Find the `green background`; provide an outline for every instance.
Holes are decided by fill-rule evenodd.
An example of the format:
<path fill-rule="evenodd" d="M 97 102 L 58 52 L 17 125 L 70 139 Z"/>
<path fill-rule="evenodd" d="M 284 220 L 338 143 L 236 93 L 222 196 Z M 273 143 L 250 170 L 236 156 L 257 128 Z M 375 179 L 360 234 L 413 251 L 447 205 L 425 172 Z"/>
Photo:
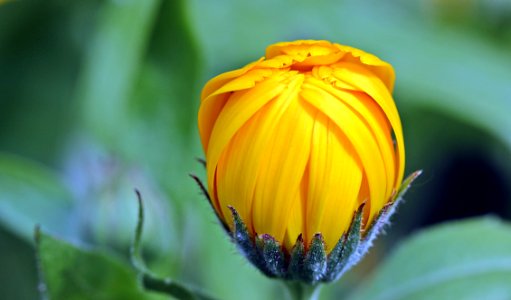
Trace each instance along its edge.
<path fill-rule="evenodd" d="M 209 206 L 187 174 L 191 172 L 203 177 L 205 173 L 195 159 L 203 156 L 196 128 L 196 115 L 201 87 L 211 76 L 242 66 L 264 55 L 265 47 L 274 42 L 299 39 L 326 39 L 366 50 L 393 64 L 397 76 L 395 98 L 403 122 L 407 156 L 407 173 L 423 168 L 424 174 L 412 187 L 394 219 L 393 226 L 358 267 L 341 280 L 323 289 L 322 299 L 336 299 L 347 295 L 371 300 L 380 288 L 393 284 L 383 280 L 401 272 L 392 257 L 413 248 L 417 257 L 427 256 L 427 248 L 404 244 L 405 250 L 391 251 L 402 241 L 425 226 L 489 214 L 511 220 L 511 2 L 482 0 L 393 1 L 363 0 L 270 1 L 198 0 L 48 0 L 17 0 L 0 5 L 0 299 L 37 299 L 37 277 L 32 230 L 39 223 L 44 231 L 80 247 L 105 251 L 119 264 L 126 264 L 136 219 L 136 199 L 132 189 L 139 188 L 146 202 L 146 226 L 144 234 L 144 254 L 153 272 L 199 286 L 222 299 L 243 299 L 280 298 L 282 286 L 262 276 L 238 254 L 218 225 Z M 502 233 L 487 241 L 473 237 L 493 232 L 486 221 L 462 221 L 459 234 L 445 233 L 464 248 L 447 248 L 439 254 L 463 253 L 474 244 L 491 250 L 484 257 L 500 254 L 499 245 L 488 245 L 509 236 L 509 225 L 502 224 Z M 499 282 L 511 273 L 510 252 L 503 251 L 505 269 L 470 279 L 486 285 L 488 299 L 506 299 L 506 291 L 499 292 Z M 440 286 L 429 295 L 414 295 L 418 299 L 444 299 L 445 295 L 464 297 L 455 282 L 448 289 Z M 391 252 L 390 258 L 377 275 L 370 275 Z M 434 234 L 429 237 L 433 249 L 436 242 Z"/>

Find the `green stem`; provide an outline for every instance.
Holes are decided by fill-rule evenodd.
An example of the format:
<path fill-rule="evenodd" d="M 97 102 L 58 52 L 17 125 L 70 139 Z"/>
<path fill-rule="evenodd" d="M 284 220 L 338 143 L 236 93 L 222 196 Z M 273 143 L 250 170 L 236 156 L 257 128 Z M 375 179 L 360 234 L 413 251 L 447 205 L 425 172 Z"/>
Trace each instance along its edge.
<path fill-rule="evenodd" d="M 173 281 L 169 279 L 161 279 L 145 272 L 142 276 L 142 281 L 143 287 L 150 291 L 154 291 L 170 295 L 174 298 L 182 300 L 215 300 L 215 298 L 205 294 L 202 291 L 185 286 L 179 283 Z"/>
<path fill-rule="evenodd" d="M 163 279 L 152 274 L 147 268 L 141 254 L 141 239 L 143 230 L 144 218 L 144 209 L 142 197 L 139 191 L 135 190 L 138 202 L 138 217 L 135 235 L 130 251 L 132 264 L 136 271 L 138 272 L 142 282 L 143 287 L 148 290 L 167 294 L 177 299 L 184 300 L 215 300 L 215 298 L 211 297 L 199 290 L 187 286 L 167 278 Z M 36 232 L 36 239 L 37 237 L 37 231 Z"/>
<path fill-rule="evenodd" d="M 289 300 L 315 300 L 319 299 L 320 289 L 320 285 L 312 285 L 306 284 L 296 281 L 284 281 L 284 284 L 287 290 L 287 296 Z"/>

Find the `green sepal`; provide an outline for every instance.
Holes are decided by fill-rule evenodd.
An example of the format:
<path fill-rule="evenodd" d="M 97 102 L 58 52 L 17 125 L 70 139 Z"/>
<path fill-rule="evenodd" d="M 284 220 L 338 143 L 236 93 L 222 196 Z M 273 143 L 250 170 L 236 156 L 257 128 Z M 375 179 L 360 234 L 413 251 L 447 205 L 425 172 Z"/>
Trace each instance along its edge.
<path fill-rule="evenodd" d="M 324 281 L 327 282 L 333 280 L 335 276 L 334 276 L 333 272 L 341 262 L 343 248 L 345 244 L 344 242 L 346 241 L 347 233 L 344 233 L 339 240 L 335 246 L 328 255 L 327 260 L 327 273 Z"/>
<path fill-rule="evenodd" d="M 196 183 L 199 187 L 201 191 L 201 193 L 205 196 L 214 212 L 215 208 L 212 202 L 212 200 L 205 186 L 199 177 L 193 174 L 189 174 L 189 175 Z M 217 216 L 217 219 L 227 233 L 230 234 L 230 231 L 228 225 L 222 220 L 218 214 L 214 214 Z M 205 160 L 204 162 L 204 167 L 205 165 Z"/>
<path fill-rule="evenodd" d="M 256 237 L 256 244 L 262 254 L 263 260 L 267 270 L 272 276 L 277 277 L 284 277 L 286 273 L 285 262 L 285 257 L 281 246 L 271 235 L 267 234 L 263 234 Z"/>
<path fill-rule="evenodd" d="M 302 234 L 300 234 L 297 239 L 295 245 L 294 245 L 290 255 L 290 260 L 288 270 L 288 275 L 289 279 L 296 280 L 301 280 L 305 277 L 304 274 L 305 247 L 303 239 Z"/>
<path fill-rule="evenodd" d="M 304 268 L 305 279 L 309 284 L 314 284 L 321 280 L 326 274 L 327 270 L 327 257 L 325 249 L 325 244 L 321 233 L 316 233 L 313 237 L 311 243 L 304 260 L 303 268 Z"/>
<path fill-rule="evenodd" d="M 417 170 L 411 174 L 404 180 L 394 198 L 396 200 L 402 198 L 408 190 L 413 182 L 421 175 L 423 171 L 421 170 Z"/>
<path fill-rule="evenodd" d="M 322 280 L 326 282 L 339 279 L 343 274 L 360 261 L 370 248 L 375 238 L 383 231 L 385 226 L 389 224 L 389 220 L 395 211 L 405 193 L 413 182 L 423 171 L 420 170 L 413 173 L 405 179 L 394 197 L 379 213 L 374 219 L 364 234 L 362 236 L 362 230 L 363 210 L 364 204 L 361 205 L 357 211 L 347 234 L 343 235 L 328 257 L 328 267 L 327 276 Z"/>
<path fill-rule="evenodd" d="M 201 158 L 196 158 L 197 162 L 199 162 L 206 170 L 207 166 L 207 163 L 205 159 Z"/>
<path fill-rule="evenodd" d="M 290 254 L 284 253 L 283 249 L 277 240 L 268 234 L 256 235 L 252 237 L 242 219 L 233 207 L 229 207 L 233 215 L 234 230 L 230 234 L 234 242 L 247 259 L 262 272 L 269 277 L 276 277 L 288 280 L 288 282 L 300 282 L 313 285 L 319 282 L 329 282 L 338 279 L 364 256 L 371 246 L 374 239 L 378 234 L 382 232 L 385 226 L 411 184 L 422 172 L 417 170 L 404 180 L 401 186 L 389 203 L 379 212 L 365 232 L 362 232 L 365 202 L 361 204 L 355 212 L 349 228 L 341 237 L 330 253 L 326 254 L 325 244 L 321 233 L 315 234 L 306 250 L 302 235 L 298 236 L 297 240 Z M 194 177 L 204 191 L 202 183 Z M 225 229 L 229 232 L 227 225 Z"/>
<path fill-rule="evenodd" d="M 362 242 L 359 249 L 360 255 L 364 255 L 368 251 L 376 237 L 381 233 L 384 232 L 384 228 L 389 224 L 389 219 L 394 213 L 398 206 L 401 202 L 404 195 L 411 185 L 415 179 L 421 175 L 422 170 L 418 170 L 413 173 L 406 178 L 403 182 L 396 194 L 390 202 L 385 206 L 383 208 L 378 215 L 373 221 L 367 230 L 363 237 Z"/>
<path fill-rule="evenodd" d="M 337 251 L 330 253 L 327 266 L 327 276 L 324 277 L 323 282 L 329 282 L 338 279 L 354 264 L 359 260 L 357 253 L 357 249 L 360 243 L 363 214 L 363 209 L 366 203 L 362 203 L 356 212 L 349 229 L 346 235 L 343 235 L 335 247 Z"/>
<path fill-rule="evenodd" d="M 257 238 L 254 242 L 245 224 L 234 207 L 228 206 L 231 212 L 233 219 L 234 231 L 230 234 L 233 241 L 236 245 L 239 250 L 251 263 L 261 270 L 264 274 L 268 276 L 272 276 L 272 274 L 266 267 L 263 256 L 261 254 L 258 250 L 256 245 L 257 243 Z"/>

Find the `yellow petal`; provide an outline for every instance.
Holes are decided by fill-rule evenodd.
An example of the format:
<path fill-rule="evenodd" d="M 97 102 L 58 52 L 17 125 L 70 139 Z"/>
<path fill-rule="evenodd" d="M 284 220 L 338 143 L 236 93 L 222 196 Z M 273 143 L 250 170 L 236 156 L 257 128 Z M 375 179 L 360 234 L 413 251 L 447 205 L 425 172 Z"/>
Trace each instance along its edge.
<path fill-rule="evenodd" d="M 392 66 L 373 55 L 351 47 L 331 43 L 327 41 L 300 40 L 272 45 L 266 49 L 266 57 L 237 70 L 225 73 L 210 80 L 203 89 L 198 119 L 202 145 L 206 154 L 208 187 L 215 209 L 221 218 L 232 226 L 228 205 L 235 207 L 251 233 L 270 234 L 290 251 L 299 234 L 308 243 L 315 233 L 321 232 L 329 252 L 349 226 L 355 210 L 362 201 L 368 201 L 363 214 L 366 228 L 402 182 L 405 156 L 401 123 L 391 93 L 395 80 Z"/>
<path fill-rule="evenodd" d="M 286 63 L 282 66 L 288 66 L 292 64 L 293 69 L 299 69 L 308 68 L 312 66 L 332 64 L 340 60 L 345 54 L 345 53 L 331 43 L 326 41 L 297 41 L 295 42 L 291 42 L 275 44 L 267 48 L 266 55 L 267 61 L 261 63 L 260 65 L 266 65 L 270 62 L 276 60 L 281 61 L 286 60 Z"/>
<path fill-rule="evenodd" d="M 302 234 L 302 239 L 306 230 L 305 223 L 306 225 L 305 215 L 309 181 L 309 176 L 308 165 L 307 165 L 302 178 L 299 189 L 294 197 L 295 199 L 292 200 L 292 206 L 289 211 L 289 216 L 286 233 L 284 239 L 284 246 L 288 249 L 292 249 L 296 242 L 299 235 Z"/>
<path fill-rule="evenodd" d="M 239 128 L 234 136 L 230 140 L 228 145 L 223 152 L 222 156 L 218 163 L 217 178 L 216 188 L 219 201 L 219 206 L 223 214 L 228 216 L 228 205 L 235 207 L 240 215 L 247 224 L 252 224 L 252 203 L 254 196 L 254 191 L 260 171 L 260 166 L 263 161 L 268 160 L 266 154 L 268 146 L 272 141 L 272 137 L 270 133 L 274 131 L 284 113 L 296 96 L 296 90 L 303 80 L 303 76 L 300 75 L 290 79 L 289 84 L 286 80 L 286 87 L 280 95 L 269 102 L 254 114 L 243 126 Z M 228 218 L 227 222 L 231 225 L 231 220 Z"/>
<path fill-rule="evenodd" d="M 313 119 L 310 113 L 296 98 L 296 93 L 295 98 L 291 103 L 276 126 L 274 132 L 266 132 L 273 137 L 264 152 L 266 159 L 262 161 L 253 204 L 253 220 L 256 233 L 269 233 L 278 240 L 282 242 L 287 228 L 290 216 L 289 212 L 297 201 L 297 196 L 309 156 L 310 140 Z"/>
<path fill-rule="evenodd" d="M 202 101 L 198 116 L 199 126 L 199 132 L 202 138 L 203 149 L 206 151 L 209 143 L 209 139 L 215 122 L 217 119 L 220 112 L 227 101 L 231 92 L 240 91 L 254 87 L 259 82 L 272 75 L 272 71 L 268 70 L 243 70 L 243 74 L 236 78 L 229 78 L 229 80 L 218 80 L 212 79 L 213 83 L 207 85 L 202 94 L 205 95 L 207 89 L 209 93 Z M 213 91 L 213 85 L 217 89 Z"/>
<path fill-rule="evenodd" d="M 306 202 L 306 231 L 303 238 L 309 242 L 315 233 L 322 233 L 326 244 L 327 251 L 332 250 L 344 232 L 346 232 L 351 222 L 353 213 L 357 206 L 357 198 L 362 178 L 362 171 L 353 147 L 337 126 L 322 113 L 317 113 L 315 120 L 311 144 L 312 144 L 309 165 L 309 181 L 308 196 Z"/>
<path fill-rule="evenodd" d="M 391 130 L 389 122 L 387 118 L 379 106 L 369 97 L 366 94 L 358 92 L 347 92 L 341 89 L 337 89 L 322 81 L 314 78 L 310 78 L 309 82 L 326 91 L 345 103 L 365 121 L 373 136 L 377 143 L 384 162 L 387 175 L 387 188 L 385 194 L 387 199 L 391 196 L 396 178 L 395 161 L 396 161 L 394 144 L 391 138 Z"/>
<path fill-rule="evenodd" d="M 389 90 L 378 77 L 371 72 L 358 65 L 350 63 L 339 63 L 335 65 L 333 76 L 357 88 L 361 91 L 366 93 L 377 102 L 389 120 L 396 139 L 397 157 L 398 157 L 397 164 L 398 175 L 394 187 L 398 187 L 403 180 L 405 156 L 404 145 L 401 122 L 394 102 Z"/>
<path fill-rule="evenodd" d="M 239 69 L 223 73 L 213 78 L 207 82 L 202 91 L 201 96 L 202 101 L 215 91 L 225 84 L 233 79 L 241 76 L 250 70 L 261 61 L 265 58 L 260 58 L 259 60 L 251 63 Z"/>
<path fill-rule="evenodd" d="M 344 56 L 343 61 L 360 64 L 360 63 L 364 65 L 363 67 L 369 70 L 377 76 L 386 86 L 389 91 L 393 91 L 395 79 L 395 74 L 394 70 L 390 64 L 369 53 L 360 50 L 352 47 L 341 45 L 336 44 L 341 50 L 349 53 L 350 55 Z M 351 55 L 352 59 L 349 59 Z"/>
<path fill-rule="evenodd" d="M 212 130 L 217 118 L 225 104 L 228 100 L 231 94 L 222 94 L 211 97 L 206 98 L 201 105 L 198 115 L 198 123 L 199 133 L 201 137 L 201 141 L 203 148 L 204 152 L 207 153 L 210 138 Z"/>
<path fill-rule="evenodd" d="M 301 94 L 304 99 L 326 115 L 332 120 L 345 135 L 347 139 L 353 146 L 364 168 L 364 173 L 367 177 L 370 193 L 369 209 L 371 218 L 376 215 L 383 205 L 385 201 L 386 183 L 386 173 L 384 164 L 381 157 L 378 145 L 361 117 L 356 114 L 344 103 L 322 89 L 318 88 L 307 80 L 303 85 L 303 89 Z"/>
<path fill-rule="evenodd" d="M 287 87 L 276 79 L 272 78 L 262 82 L 258 83 L 255 87 L 249 90 L 241 91 L 234 93 L 229 99 L 221 111 L 214 124 L 210 139 L 216 142 L 207 145 L 206 158 L 208 163 L 207 168 L 208 185 L 211 196 L 215 198 L 216 192 L 216 188 L 214 182 L 217 164 L 224 150 L 231 139 L 238 130 L 259 110 L 270 101 L 279 95 L 281 91 Z"/>
<path fill-rule="evenodd" d="M 271 70 L 265 69 L 255 69 L 247 72 L 243 75 L 237 78 L 235 78 L 229 81 L 209 95 L 212 96 L 217 95 L 225 93 L 239 91 L 251 88 L 255 86 L 257 82 L 259 82 L 270 76 L 274 74 Z"/>
<path fill-rule="evenodd" d="M 269 46 L 266 50 L 266 58 L 270 59 L 277 56 L 284 55 L 295 55 L 301 51 L 299 50 L 305 51 L 314 48 L 314 55 L 325 55 L 329 53 L 335 52 L 339 52 L 336 48 L 332 43 L 328 41 L 306 40 L 297 40 L 299 41 L 285 42 L 277 43 Z"/>
<path fill-rule="evenodd" d="M 268 136 L 260 133 L 261 116 L 267 114 L 271 105 L 267 105 L 260 110 L 237 131 L 222 154 L 217 166 L 216 181 L 216 189 L 217 209 L 220 213 L 222 218 L 232 227 L 232 220 L 230 212 L 228 210 L 228 206 L 233 206 L 247 225 L 249 230 L 253 235 L 252 226 L 252 212 L 251 214 L 253 196 L 259 167 L 259 162 L 262 158 L 259 146 L 268 143 Z"/>

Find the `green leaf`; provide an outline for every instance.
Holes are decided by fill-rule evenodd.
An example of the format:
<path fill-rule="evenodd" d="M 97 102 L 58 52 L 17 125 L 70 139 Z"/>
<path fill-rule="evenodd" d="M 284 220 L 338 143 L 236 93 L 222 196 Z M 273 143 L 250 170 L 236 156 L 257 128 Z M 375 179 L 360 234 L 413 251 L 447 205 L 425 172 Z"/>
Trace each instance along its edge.
<path fill-rule="evenodd" d="M 122 262 L 115 258 L 105 253 L 93 250 L 82 250 L 66 242 L 62 241 L 43 233 L 37 228 L 35 235 L 36 239 L 39 271 L 42 283 L 40 289 L 48 299 L 64 299 L 68 300 L 81 299 L 152 299 L 155 297 L 141 291 L 134 271 Z"/>
<path fill-rule="evenodd" d="M 511 299 L 511 225 L 494 218 L 488 217 L 444 224 L 424 231 L 402 244 L 383 264 L 367 282 L 362 283 L 352 299 L 390 300 L 413 299 Z"/>
<path fill-rule="evenodd" d="M 72 197 L 69 191 L 54 173 L 42 165 L 32 161 L 10 154 L 0 153 L 0 223 L 7 227 L 12 231 L 27 240 L 31 240 L 33 228 L 36 223 L 42 224 L 51 231 L 64 235 L 71 235 L 73 230 L 72 226 L 62 226 L 71 216 L 70 212 L 73 204 Z"/>

